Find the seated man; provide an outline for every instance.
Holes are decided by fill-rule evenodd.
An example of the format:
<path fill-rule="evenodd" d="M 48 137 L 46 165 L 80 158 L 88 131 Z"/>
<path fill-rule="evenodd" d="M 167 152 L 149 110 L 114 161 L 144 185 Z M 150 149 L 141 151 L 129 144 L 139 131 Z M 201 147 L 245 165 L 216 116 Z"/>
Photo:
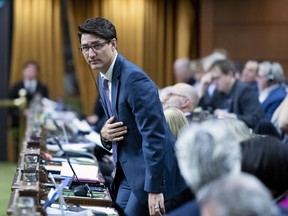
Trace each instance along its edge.
<path fill-rule="evenodd" d="M 19 98 L 19 92 L 22 88 L 26 90 L 26 97 L 28 104 L 28 106 L 30 102 L 37 93 L 43 97 L 48 97 L 48 88 L 43 84 L 39 81 L 37 76 L 40 70 L 40 68 L 39 64 L 35 61 L 28 61 L 24 64 L 23 69 L 23 79 L 12 86 L 11 90 L 9 92 L 9 98 L 12 99 Z M 19 113 L 18 109 L 11 109 L 12 119 L 12 126 L 14 127 L 18 127 L 19 125 Z"/>
<path fill-rule="evenodd" d="M 236 71 L 234 64 L 229 60 L 221 60 L 213 63 L 210 69 L 211 76 L 213 81 L 216 85 L 217 91 L 224 93 L 226 98 L 226 103 L 224 109 L 222 103 L 218 105 L 216 103 L 216 110 L 214 110 L 215 116 L 219 118 L 236 118 L 241 120 L 245 122 L 248 127 L 253 129 L 257 124 L 264 116 L 264 112 L 258 100 L 257 95 L 248 85 L 236 79 L 234 75 Z"/>
<path fill-rule="evenodd" d="M 257 61 L 249 60 L 245 63 L 245 65 L 241 73 L 240 80 L 245 83 L 247 83 L 258 95 L 258 90 L 257 81 L 256 81 L 259 68 L 259 65 Z"/>
<path fill-rule="evenodd" d="M 212 120 L 207 120 L 201 123 L 193 123 L 181 133 L 176 143 L 177 155 L 178 162 L 181 173 L 191 190 L 197 195 L 198 191 L 207 184 L 219 178 L 232 173 L 240 173 L 241 161 L 241 156 L 240 145 L 238 140 L 227 126 L 227 123 L 219 119 L 210 119 Z M 192 200 L 167 215 L 171 216 L 174 215 L 176 216 L 181 215 L 191 215 L 195 216 L 200 215 L 197 200 Z"/>
<path fill-rule="evenodd" d="M 185 115 L 189 123 L 192 121 L 193 115 L 192 115 L 194 110 L 197 106 L 199 101 L 198 93 L 194 87 L 188 84 L 184 83 L 178 83 L 174 85 L 173 85 L 167 98 L 164 105 L 164 109 L 171 107 L 174 107 L 180 109 Z"/>
<path fill-rule="evenodd" d="M 174 61 L 173 66 L 174 77 L 175 77 L 177 83 L 186 83 L 190 85 L 193 85 L 195 82 L 194 76 L 193 72 L 190 67 L 191 60 L 188 58 L 179 58 Z"/>
<path fill-rule="evenodd" d="M 282 68 L 280 64 L 276 62 L 264 62 L 260 64 L 258 73 L 257 80 L 259 91 L 259 100 L 263 109 L 265 113 L 265 118 L 269 120 L 271 119 L 273 114 L 277 108 L 279 106 L 286 96 L 286 92 L 284 86 L 280 84 L 283 82 L 284 78 L 284 73 Z"/>
<path fill-rule="evenodd" d="M 251 175 L 242 173 L 243 174 L 230 175 L 215 181 L 208 185 L 203 188 L 199 193 L 199 197 L 201 209 L 201 216 L 222 216 L 241 215 L 246 216 L 250 215 L 257 216 L 274 216 L 278 215 L 278 213 L 271 196 L 267 189 L 258 179 Z"/>

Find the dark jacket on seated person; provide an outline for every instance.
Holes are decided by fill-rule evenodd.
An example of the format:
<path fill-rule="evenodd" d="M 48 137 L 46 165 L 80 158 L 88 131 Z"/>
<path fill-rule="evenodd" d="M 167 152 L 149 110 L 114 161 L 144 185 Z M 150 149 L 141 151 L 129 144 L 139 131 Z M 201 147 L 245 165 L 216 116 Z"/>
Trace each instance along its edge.
<path fill-rule="evenodd" d="M 226 97 L 226 101 L 224 105 L 224 110 L 227 110 L 227 112 L 236 114 L 237 115 L 237 119 L 241 120 L 250 128 L 254 129 L 258 122 L 263 118 L 264 118 L 264 111 L 258 99 L 257 94 L 253 91 L 249 85 L 238 80 L 236 80 L 230 92 Z M 218 105 L 216 100 L 215 104 L 215 108 L 223 109 L 223 102 L 221 99 L 219 104 Z"/>

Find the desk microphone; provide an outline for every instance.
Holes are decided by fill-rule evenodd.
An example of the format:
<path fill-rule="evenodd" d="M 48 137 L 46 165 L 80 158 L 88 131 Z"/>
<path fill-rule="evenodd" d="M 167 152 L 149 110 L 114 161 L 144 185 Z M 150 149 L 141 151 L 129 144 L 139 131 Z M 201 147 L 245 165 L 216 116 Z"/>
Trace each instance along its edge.
<path fill-rule="evenodd" d="M 69 143 L 67 132 L 65 126 L 63 122 L 60 122 L 63 124 L 59 125 L 59 123 L 54 119 L 53 118 L 53 122 L 57 129 L 61 131 L 62 131 L 64 139 L 66 143 Z"/>
<path fill-rule="evenodd" d="M 69 154 L 66 153 L 62 147 L 59 140 L 55 137 L 54 139 L 58 145 L 61 150 L 62 151 L 63 151 L 66 156 L 68 164 L 73 173 L 73 178 L 74 176 L 79 184 L 79 186 L 76 186 L 73 191 L 75 196 L 87 196 L 88 191 L 89 193 L 91 198 L 93 198 L 93 195 L 91 190 L 88 184 L 86 183 L 85 185 L 81 185 L 81 183 L 70 161 L 70 159 Z"/>
<path fill-rule="evenodd" d="M 89 192 L 91 198 L 93 198 L 93 194 L 88 184 L 86 183 L 85 185 L 81 185 L 81 183 L 72 165 L 70 161 L 70 159 L 67 155 L 67 160 L 68 164 L 71 169 L 73 173 L 73 177 L 75 177 L 77 181 L 80 185 L 75 187 L 73 190 L 74 195 L 77 196 L 82 196 L 86 197 L 88 192 Z"/>
<path fill-rule="evenodd" d="M 58 146 L 60 150 L 61 151 L 59 151 L 52 156 L 55 157 L 65 157 L 63 156 L 70 157 L 83 157 L 93 159 L 95 161 L 97 161 L 96 157 L 92 154 L 88 152 L 71 151 L 64 150 L 62 146 L 62 145 L 57 137 L 54 137 L 54 140 Z"/>

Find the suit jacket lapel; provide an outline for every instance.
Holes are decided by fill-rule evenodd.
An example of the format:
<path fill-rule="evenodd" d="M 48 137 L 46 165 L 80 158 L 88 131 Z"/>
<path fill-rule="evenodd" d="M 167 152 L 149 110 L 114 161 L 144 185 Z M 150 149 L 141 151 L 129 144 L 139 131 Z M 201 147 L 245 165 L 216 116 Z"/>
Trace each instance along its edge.
<path fill-rule="evenodd" d="M 112 113 L 117 116 L 116 117 L 118 120 L 118 110 L 116 105 L 118 101 L 119 92 L 120 84 L 121 66 L 122 60 L 123 62 L 123 58 L 119 53 L 118 55 L 113 69 L 112 82 L 112 89 L 111 96 L 112 100 L 111 105 Z M 104 111 L 107 117 L 108 116 L 109 116 L 108 112 L 107 105 L 104 99 L 104 95 L 102 78 L 99 72 L 98 76 L 98 80 L 99 92 L 102 99 L 102 103 L 104 106 Z"/>
<path fill-rule="evenodd" d="M 119 93 L 120 86 L 120 82 L 121 68 L 122 57 L 119 53 L 118 55 L 113 69 L 112 82 L 112 111 L 116 116 L 118 120 L 118 112 L 117 105 Z"/>
<path fill-rule="evenodd" d="M 98 76 L 98 80 L 99 92 L 102 100 L 101 101 L 104 109 L 105 115 L 109 117 L 109 115 L 106 102 L 105 103 L 104 94 L 105 94 L 103 89 L 103 85 L 102 78 L 99 72 Z"/>

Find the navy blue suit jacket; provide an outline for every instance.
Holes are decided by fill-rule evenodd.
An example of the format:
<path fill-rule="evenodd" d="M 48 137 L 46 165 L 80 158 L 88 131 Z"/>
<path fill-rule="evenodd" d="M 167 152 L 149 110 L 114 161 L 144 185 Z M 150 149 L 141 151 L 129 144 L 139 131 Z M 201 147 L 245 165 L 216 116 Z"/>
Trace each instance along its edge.
<path fill-rule="evenodd" d="M 113 70 L 112 83 L 112 111 L 117 121 L 122 121 L 128 128 L 128 133 L 124 135 L 124 140 L 118 143 L 117 154 L 118 160 L 123 170 L 125 176 L 133 192 L 140 202 L 147 203 L 148 196 L 148 192 L 163 192 L 165 200 L 169 199 L 182 191 L 187 187 L 180 173 L 176 159 L 174 149 L 175 138 L 173 136 L 165 119 L 161 103 L 159 99 L 158 89 L 151 79 L 137 66 L 128 61 L 122 56 L 118 54 Z M 108 119 L 107 105 L 105 103 L 101 76 L 98 74 L 99 91 L 102 98 L 105 113 Z"/>
<path fill-rule="evenodd" d="M 237 118 L 243 121 L 247 124 L 248 127 L 253 128 L 257 125 L 257 124 L 264 116 L 264 111 L 258 99 L 257 94 L 253 91 L 249 85 L 238 80 L 236 80 L 234 84 L 230 93 L 230 104 L 228 107 L 228 111 L 237 115 Z"/>
<path fill-rule="evenodd" d="M 279 86 L 270 92 L 268 97 L 261 103 L 262 108 L 263 108 L 265 113 L 265 117 L 270 120 L 271 119 L 274 112 L 281 103 L 286 96 L 286 92 L 284 87 L 280 85 Z"/>

